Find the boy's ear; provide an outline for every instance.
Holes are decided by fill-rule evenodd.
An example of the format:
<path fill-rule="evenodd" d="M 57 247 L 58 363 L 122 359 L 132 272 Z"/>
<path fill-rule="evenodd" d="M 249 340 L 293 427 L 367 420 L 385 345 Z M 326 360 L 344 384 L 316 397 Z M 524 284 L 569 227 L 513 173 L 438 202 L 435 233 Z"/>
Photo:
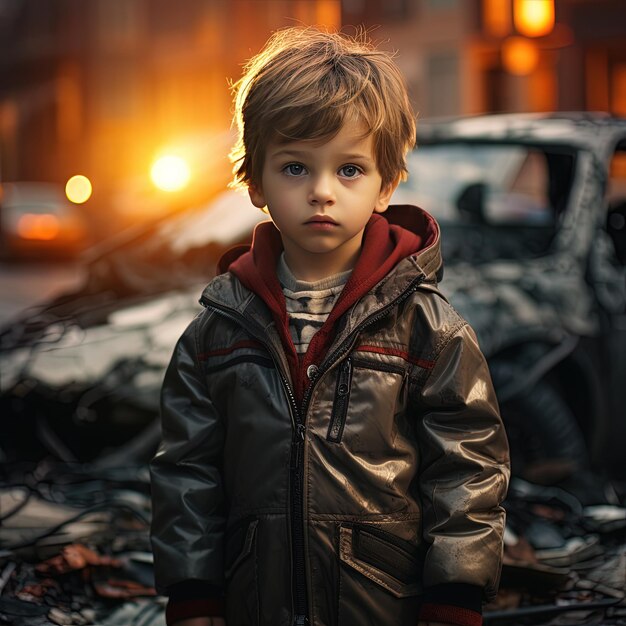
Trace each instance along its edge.
<path fill-rule="evenodd" d="M 400 174 L 396 178 L 396 179 L 386 185 L 382 186 L 373 212 L 382 213 L 387 210 L 392 196 L 398 185 L 400 181 Z"/>
<path fill-rule="evenodd" d="M 255 184 L 248 184 L 248 191 L 250 199 L 253 205 L 262 210 L 266 213 L 268 212 L 264 195 L 262 191 L 260 186 Z"/>

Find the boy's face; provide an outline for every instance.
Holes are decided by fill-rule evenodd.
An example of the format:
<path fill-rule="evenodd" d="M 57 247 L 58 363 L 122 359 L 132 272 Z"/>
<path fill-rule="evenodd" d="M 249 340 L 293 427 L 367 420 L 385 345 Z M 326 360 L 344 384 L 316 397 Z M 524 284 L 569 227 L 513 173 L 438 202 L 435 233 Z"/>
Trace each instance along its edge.
<path fill-rule="evenodd" d="M 357 121 L 347 121 L 337 135 L 323 143 L 307 140 L 284 143 L 271 142 L 267 147 L 260 185 L 250 185 L 249 191 L 252 202 L 259 208 L 267 208 L 272 219 L 281 234 L 287 263 L 297 278 L 304 280 L 317 280 L 354 267 L 359 254 L 364 229 L 373 212 L 384 212 L 397 183 L 382 188 L 382 180 L 375 163 L 372 135 L 363 138 L 364 128 Z"/>

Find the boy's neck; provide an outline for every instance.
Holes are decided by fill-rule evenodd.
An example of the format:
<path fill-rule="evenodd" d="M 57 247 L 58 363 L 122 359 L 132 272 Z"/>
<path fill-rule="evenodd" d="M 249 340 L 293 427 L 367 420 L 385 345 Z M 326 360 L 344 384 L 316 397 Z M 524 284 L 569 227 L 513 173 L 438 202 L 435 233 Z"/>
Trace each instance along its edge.
<path fill-rule="evenodd" d="M 303 291 L 312 292 L 310 291 L 323 292 L 336 287 L 345 285 L 351 275 L 352 270 L 337 273 L 318 281 L 308 281 L 299 279 L 295 277 L 286 262 L 284 252 L 280 257 L 276 268 L 279 281 L 283 288 L 295 293 Z"/>
<path fill-rule="evenodd" d="M 289 254 L 289 245 L 284 246 L 284 261 L 295 278 L 300 281 L 312 283 L 320 281 L 341 273 L 352 270 L 355 266 L 360 254 L 360 247 L 349 256 L 321 254 L 312 253 L 306 254 L 300 249 L 297 255 Z"/>

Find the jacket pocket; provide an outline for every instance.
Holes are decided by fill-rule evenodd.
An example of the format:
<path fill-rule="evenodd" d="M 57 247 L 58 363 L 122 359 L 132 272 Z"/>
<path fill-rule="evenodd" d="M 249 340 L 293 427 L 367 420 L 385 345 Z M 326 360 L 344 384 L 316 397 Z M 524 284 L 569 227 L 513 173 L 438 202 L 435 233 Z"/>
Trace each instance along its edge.
<path fill-rule="evenodd" d="M 357 413 L 356 419 L 365 424 L 368 419 L 375 422 L 378 418 L 378 411 L 387 409 L 389 403 L 385 401 L 380 402 L 380 398 L 387 398 L 387 388 L 392 386 L 396 395 L 396 411 L 400 411 L 402 406 L 406 381 L 408 370 L 400 365 L 350 356 L 339 365 L 331 415 L 327 433 L 326 440 L 332 443 L 342 443 L 351 397 L 353 382 L 353 376 L 361 376 L 355 384 L 355 388 L 359 390 L 355 399 L 361 398 L 364 394 L 368 397 L 361 404 L 366 407 L 364 416 Z M 379 387 L 380 377 L 370 384 L 367 377 L 369 373 L 354 374 L 356 369 L 368 370 L 393 375 L 384 379 L 383 383 L 386 389 L 377 395 L 376 391 Z M 371 442 L 366 444 L 368 453 L 372 451 Z M 352 447 L 352 451 L 358 451 L 359 447 Z M 350 420 L 355 416 L 351 413 Z"/>
<path fill-rule="evenodd" d="M 247 520 L 243 523 L 238 523 L 229 533 L 226 541 L 225 560 L 225 578 L 229 579 L 240 563 L 248 557 L 252 550 L 258 524 L 258 520 Z"/>
<path fill-rule="evenodd" d="M 399 365 L 361 358 L 356 357 L 352 357 L 352 363 L 354 367 L 359 368 L 368 369 L 401 375 L 401 376 L 405 376 L 407 369 Z"/>
<path fill-rule="evenodd" d="M 227 623 L 231 626 L 247 626 L 259 624 L 259 604 L 256 550 L 258 520 L 249 520 L 249 519 L 235 525 L 227 534 L 225 552 L 224 573 L 227 584 Z"/>
<path fill-rule="evenodd" d="M 422 561 L 419 548 L 410 543 L 376 527 L 356 524 L 351 526 L 339 526 L 339 551 L 340 561 L 374 582 L 397 598 L 404 598 L 418 595 L 422 590 L 421 578 L 422 570 Z"/>

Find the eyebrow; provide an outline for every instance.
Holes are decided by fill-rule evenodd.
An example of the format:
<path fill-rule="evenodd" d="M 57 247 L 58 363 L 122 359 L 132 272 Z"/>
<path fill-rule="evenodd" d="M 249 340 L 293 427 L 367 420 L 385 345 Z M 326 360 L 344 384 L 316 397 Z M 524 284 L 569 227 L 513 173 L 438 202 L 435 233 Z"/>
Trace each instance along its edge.
<path fill-rule="evenodd" d="M 271 155 L 271 159 L 287 156 L 292 156 L 298 158 L 307 156 L 311 153 L 305 150 L 281 149 Z M 346 153 L 338 155 L 339 160 L 356 160 L 361 159 L 372 163 L 372 158 L 365 154 L 361 153 Z"/>

